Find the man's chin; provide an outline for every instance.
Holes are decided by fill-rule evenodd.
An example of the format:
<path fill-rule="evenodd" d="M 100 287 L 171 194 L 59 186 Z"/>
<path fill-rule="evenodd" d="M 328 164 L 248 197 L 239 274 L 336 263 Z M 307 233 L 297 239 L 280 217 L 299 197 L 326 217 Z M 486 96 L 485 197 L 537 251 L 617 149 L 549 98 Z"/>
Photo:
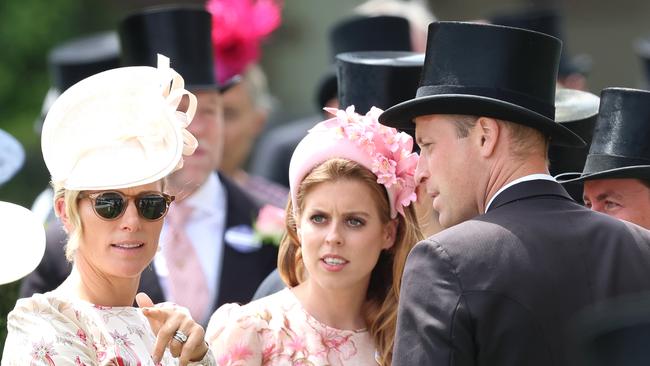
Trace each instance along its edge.
<path fill-rule="evenodd" d="M 169 176 L 168 181 L 177 196 L 181 192 L 185 192 L 189 190 L 192 192 L 204 183 L 206 182 L 210 172 L 203 169 L 194 169 L 190 166 L 184 166 L 182 169 Z"/>

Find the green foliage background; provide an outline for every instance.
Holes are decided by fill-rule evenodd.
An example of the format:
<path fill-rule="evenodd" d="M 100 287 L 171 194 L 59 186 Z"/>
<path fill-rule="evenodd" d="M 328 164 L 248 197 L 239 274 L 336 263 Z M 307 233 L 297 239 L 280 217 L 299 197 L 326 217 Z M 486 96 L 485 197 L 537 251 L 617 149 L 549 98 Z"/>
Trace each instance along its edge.
<path fill-rule="evenodd" d="M 0 200 L 12 202 L 30 207 L 34 199 L 48 184 L 48 176 L 40 153 L 40 140 L 34 128 L 35 122 L 40 116 L 41 104 L 50 84 L 47 62 L 47 54 L 54 45 L 75 37 L 98 31 L 114 29 L 116 20 L 116 12 L 109 2 L 86 0 L 5 0 L 0 2 L 0 106 L 0 127 L 15 136 L 24 146 L 26 153 L 26 162 L 20 173 L 10 182 L 0 188 Z M 14 307 L 20 282 L 0 286 L 0 352 L 4 349 L 7 313 Z M 1 243 L 4 250 L 21 243 Z M 4 225 L 12 225 L 7 222 L 1 222 L 0 231 Z"/>

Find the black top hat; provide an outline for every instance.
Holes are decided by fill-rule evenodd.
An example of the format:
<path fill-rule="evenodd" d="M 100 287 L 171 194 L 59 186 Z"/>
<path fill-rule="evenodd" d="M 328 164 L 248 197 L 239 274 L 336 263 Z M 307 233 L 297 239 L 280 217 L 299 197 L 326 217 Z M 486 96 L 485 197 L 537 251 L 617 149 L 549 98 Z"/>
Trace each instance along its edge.
<path fill-rule="evenodd" d="M 213 49 L 211 38 L 212 17 L 209 12 L 200 7 L 182 6 L 172 6 L 147 9 L 141 12 L 133 14 L 122 20 L 119 26 L 119 31 L 122 47 L 122 57 L 125 65 L 137 65 L 156 66 L 158 52 L 170 58 L 172 68 L 184 78 L 185 83 L 189 89 L 223 89 L 217 83 L 214 72 Z"/>
<path fill-rule="evenodd" d="M 100 72 L 115 68 L 120 66 L 120 47 L 118 38 L 116 32 L 104 32 L 74 39 L 56 46 L 48 55 L 48 60 L 53 86 L 61 93 L 71 86 L 84 79 L 90 76 Z"/>
<path fill-rule="evenodd" d="M 530 8 L 516 12 L 497 14 L 488 19 L 493 24 L 501 25 L 531 30 L 547 34 L 564 41 L 564 33 L 562 25 L 562 18 L 557 9 L 551 8 Z M 590 70 L 591 64 L 591 59 L 586 55 L 582 55 L 574 57 L 569 57 L 566 44 L 563 45 L 558 74 L 562 77 L 575 73 L 586 74 Z"/>
<path fill-rule="evenodd" d="M 401 102 L 410 99 L 415 95 L 425 55 L 411 52 L 373 51 L 360 52 L 342 53 L 337 56 L 338 78 L 338 92 L 339 104 L 342 109 L 354 104 L 356 113 L 365 114 L 373 106 L 384 109 Z"/>
<path fill-rule="evenodd" d="M 563 174 L 557 177 L 562 183 L 583 181 L 590 179 L 625 178 L 650 179 L 650 123 L 650 92 L 641 90 L 620 88 L 607 88 L 602 91 L 599 111 L 589 152 L 582 173 L 573 173 Z M 568 179 L 576 175 L 580 176 L 576 178 Z"/>
<path fill-rule="evenodd" d="M 380 122 L 398 128 L 413 128 L 412 121 L 415 117 L 430 114 L 459 114 L 492 117 L 526 125 L 539 130 L 551 138 L 551 143 L 570 146 L 584 146 L 584 141 L 568 129 L 554 122 L 554 101 L 557 70 L 561 47 L 561 42 L 556 38 L 537 32 L 495 25 L 459 22 L 435 22 L 429 25 L 425 61 L 421 81 L 415 98 L 392 107 L 380 115 Z"/>
<path fill-rule="evenodd" d="M 396 16 L 355 16 L 341 20 L 333 26 L 329 34 L 330 48 L 332 60 L 340 53 L 362 51 L 412 51 L 409 21 L 404 18 Z M 322 76 L 317 88 L 316 99 L 319 108 L 325 105 L 327 101 L 337 96 L 337 86 L 336 69 L 332 67 Z"/>
<path fill-rule="evenodd" d="M 409 22 L 406 18 L 395 16 L 356 16 L 342 20 L 335 24 L 330 33 L 330 44 L 333 58 L 339 53 L 361 51 L 411 51 L 412 47 Z"/>

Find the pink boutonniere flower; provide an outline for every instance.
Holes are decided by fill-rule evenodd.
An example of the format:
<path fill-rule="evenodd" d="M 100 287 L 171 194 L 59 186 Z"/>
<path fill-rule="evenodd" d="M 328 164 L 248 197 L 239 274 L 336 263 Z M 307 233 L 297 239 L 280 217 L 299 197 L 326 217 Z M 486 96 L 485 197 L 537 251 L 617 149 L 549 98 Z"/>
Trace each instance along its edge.
<path fill-rule="evenodd" d="M 253 226 L 254 230 L 254 234 L 257 239 L 264 244 L 269 244 L 279 246 L 281 240 L 285 232 L 285 212 L 283 209 L 270 205 L 266 205 L 260 209 L 258 216 Z"/>

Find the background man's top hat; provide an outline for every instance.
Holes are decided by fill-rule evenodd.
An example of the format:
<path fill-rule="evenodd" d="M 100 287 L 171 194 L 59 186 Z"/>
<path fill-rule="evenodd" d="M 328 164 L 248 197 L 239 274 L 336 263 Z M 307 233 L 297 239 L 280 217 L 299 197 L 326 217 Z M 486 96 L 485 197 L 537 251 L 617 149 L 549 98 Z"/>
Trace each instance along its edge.
<path fill-rule="evenodd" d="M 621 88 L 608 88 L 601 91 L 600 106 L 591 144 L 582 173 L 563 174 L 557 177 L 562 183 L 583 181 L 590 179 L 625 178 L 650 179 L 650 114 L 650 92 L 641 90 Z"/>
<path fill-rule="evenodd" d="M 375 16 L 371 17 L 361 16 L 354 16 L 340 21 L 333 26 L 329 35 L 330 50 L 332 59 L 339 53 L 362 51 L 412 51 L 409 21 L 404 18 L 395 16 Z M 321 78 L 317 86 L 316 99 L 319 108 L 325 105 L 327 101 L 337 96 L 337 73 L 335 67 L 331 67 Z"/>
<path fill-rule="evenodd" d="M 385 109 L 400 102 L 410 99 L 415 95 L 425 55 L 409 52 L 373 51 L 343 53 L 337 55 L 338 87 L 339 108 L 343 109 L 351 105 L 355 105 L 355 111 L 360 114 L 364 114 L 374 106 L 381 109 Z"/>
<path fill-rule="evenodd" d="M 529 8 L 515 12 L 503 13 L 492 15 L 488 20 L 493 24 L 508 26 L 536 31 L 550 35 L 563 41 L 563 44 L 558 73 L 561 78 L 575 73 L 579 73 L 585 75 L 590 71 L 591 65 L 591 59 L 588 55 L 569 56 L 565 40 L 561 14 L 559 13 L 558 9 L 550 8 Z"/>
<path fill-rule="evenodd" d="M 162 54 L 170 58 L 172 67 L 184 78 L 187 88 L 195 90 L 208 89 L 222 90 L 222 86 L 218 85 L 214 73 L 213 51 L 211 38 L 212 26 L 212 18 L 209 12 L 200 7 L 184 6 L 151 8 L 131 15 L 122 20 L 119 26 L 119 32 L 122 48 L 122 59 L 125 66 L 156 66 L 158 53 Z"/>
<path fill-rule="evenodd" d="M 555 104 L 556 111 L 555 116 L 555 121 L 568 128 L 583 139 L 588 146 L 577 148 L 578 147 L 550 146 L 548 151 L 549 167 L 550 174 L 554 176 L 565 173 L 582 171 L 586 160 L 592 138 L 599 107 L 599 97 L 591 93 L 572 89 L 558 89 L 556 93 Z M 583 192 L 583 186 L 576 184 L 564 186 L 575 201 L 582 202 Z"/>
<path fill-rule="evenodd" d="M 415 98 L 392 107 L 380 115 L 380 122 L 390 126 L 404 129 L 413 128 L 414 117 L 432 114 L 458 114 L 491 117 L 526 125 L 536 129 L 550 137 L 552 144 L 571 146 L 584 146 L 584 141 L 564 126 L 554 122 L 554 109 L 555 89 L 561 44 L 558 39 L 541 33 L 515 28 L 493 25 L 459 22 L 435 22 L 429 25 L 426 56 L 420 84 Z"/>
<path fill-rule="evenodd" d="M 44 99 L 40 117 L 36 119 L 34 126 L 35 132 L 40 133 L 43 121 L 51 106 L 60 94 L 76 83 L 90 76 L 107 70 L 116 68 L 120 66 L 120 46 L 118 37 L 116 32 L 110 31 L 79 37 L 58 45 L 51 50 L 48 55 L 48 66 L 52 84 Z"/>
<path fill-rule="evenodd" d="M 74 39 L 56 46 L 48 55 L 48 62 L 53 85 L 60 94 L 79 81 L 97 73 L 111 69 L 116 68 L 120 66 L 120 47 L 118 38 L 116 32 L 104 32 Z"/>

